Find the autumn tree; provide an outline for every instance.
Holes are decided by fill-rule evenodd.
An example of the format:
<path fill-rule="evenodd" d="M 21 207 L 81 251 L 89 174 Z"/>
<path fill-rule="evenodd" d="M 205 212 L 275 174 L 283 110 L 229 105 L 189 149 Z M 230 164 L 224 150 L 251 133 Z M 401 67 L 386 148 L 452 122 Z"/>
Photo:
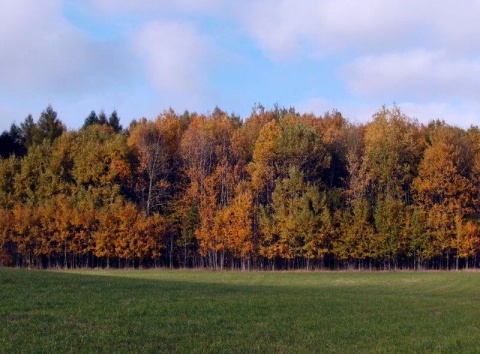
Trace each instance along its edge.
<path fill-rule="evenodd" d="M 372 205 L 374 213 L 373 220 L 376 232 L 376 239 L 374 243 L 377 247 L 374 251 L 375 257 L 388 260 L 387 267 L 391 264 L 397 265 L 395 261 L 400 255 L 406 253 L 404 235 L 401 231 L 405 228 L 407 206 L 412 203 L 411 190 L 412 181 L 418 175 L 418 168 L 425 145 L 423 134 L 417 122 L 405 116 L 397 106 L 390 109 L 384 107 L 375 114 L 373 121 L 365 127 L 365 149 L 359 173 L 365 184 L 365 196 Z"/>
<path fill-rule="evenodd" d="M 373 252 L 375 247 L 374 228 L 372 222 L 372 207 L 365 197 L 361 196 L 357 196 L 348 203 L 346 208 L 342 211 L 338 229 L 332 242 L 332 252 L 339 262 L 346 263 L 348 267 L 354 267 L 356 262 L 358 268 L 361 269 L 365 266 L 366 261 L 368 266 L 372 266 L 372 261 L 377 257 Z"/>
<path fill-rule="evenodd" d="M 299 117 L 303 124 L 313 127 L 325 146 L 331 156 L 331 161 L 322 178 L 327 186 L 331 189 L 344 187 L 348 175 L 347 166 L 347 159 L 348 145 L 351 144 L 348 130 L 352 127 L 339 111 L 335 110 L 331 112 L 326 112 L 323 116 L 319 117 L 312 114 L 304 114 Z"/>
<path fill-rule="evenodd" d="M 198 212 L 199 218 L 199 224 L 195 231 L 195 236 L 198 241 L 201 255 L 204 256 L 209 267 L 223 267 L 225 259 L 225 240 L 220 239 L 213 232 L 215 213 L 227 206 L 234 193 L 233 172 L 235 164 L 231 151 L 231 138 L 235 128 L 227 115 L 217 110 L 212 117 L 199 116 L 193 117 L 192 121 L 182 138 L 181 151 L 185 169 L 184 171 L 189 183 L 183 198 L 183 206 L 194 206 Z"/>
<path fill-rule="evenodd" d="M 17 251 L 12 232 L 15 227 L 15 222 L 12 210 L 2 207 L 0 207 L 0 266 L 10 266 L 14 265 L 14 257 Z"/>
<path fill-rule="evenodd" d="M 133 185 L 132 151 L 127 144 L 125 136 L 116 133 L 111 129 L 105 126 L 95 125 L 79 131 L 74 140 L 76 147 L 72 154 L 73 158 L 72 175 L 72 179 L 75 184 L 75 192 L 79 197 L 87 195 L 93 196 L 96 205 L 100 206 L 111 203 L 120 196 L 127 196 L 132 193 Z"/>
<path fill-rule="evenodd" d="M 455 252 L 457 268 L 460 254 L 464 257 L 470 256 L 471 252 L 462 252 L 463 244 L 466 243 L 465 251 L 469 248 L 467 235 L 476 237 L 472 221 L 474 196 L 472 180 L 469 176 L 473 164 L 471 159 L 472 155 L 464 148 L 469 145 L 464 132 L 460 129 L 441 124 L 432 127 L 428 138 L 430 142 L 419 168 L 419 174 L 412 184 L 415 192 L 417 213 L 424 216 L 426 226 L 425 235 L 429 240 L 434 250 L 431 254 L 436 257 L 443 255 L 446 260 L 448 269 L 450 256 Z"/>
<path fill-rule="evenodd" d="M 268 191 L 272 191 L 272 183 L 279 177 L 287 177 L 292 166 L 303 173 L 307 181 L 321 183 L 321 175 L 324 170 L 330 166 L 331 156 L 325 147 L 320 137 L 313 128 L 305 125 L 301 123 L 296 115 L 287 115 L 278 122 L 273 120 L 265 125 L 262 129 L 256 142 L 252 162 L 249 166 L 249 170 L 252 180 L 253 188 L 259 192 L 263 191 L 266 195 L 266 200 L 268 201 Z"/>
<path fill-rule="evenodd" d="M 244 270 L 250 267 L 253 254 L 255 251 L 255 243 L 253 237 L 253 196 L 248 184 L 244 182 L 239 184 L 231 201 L 226 207 L 218 211 L 215 217 L 214 224 L 214 232 L 219 235 L 220 239 L 225 240 L 225 247 L 230 254 L 232 259 L 231 263 L 233 269 L 235 266 L 235 260 L 239 260 L 241 269 Z"/>
<path fill-rule="evenodd" d="M 123 130 L 115 110 L 109 117 L 102 110 L 98 115 L 92 110 L 81 129 L 67 131 L 50 105 L 43 111 L 38 123 L 30 116 L 0 136 L 0 265 L 31 267 L 131 267 L 170 266 L 249 269 L 257 267 L 314 269 L 319 267 L 368 269 L 415 268 L 466 268 L 477 265 L 480 251 L 480 131 L 476 126 L 465 130 L 436 120 L 425 126 L 408 117 L 397 107 L 381 108 L 367 124 L 353 124 L 336 111 L 318 116 L 276 106 L 270 110 L 257 104 L 245 120 L 216 108 L 205 116 L 188 112 L 178 115 L 172 110 L 165 111 L 154 120 L 140 119 Z"/>
<path fill-rule="evenodd" d="M 325 196 L 321 195 L 316 187 L 305 182 L 303 173 L 292 167 L 287 178 L 278 179 L 272 197 L 272 203 L 266 207 L 261 208 L 260 224 L 263 237 L 260 253 L 268 259 L 273 260 L 278 257 L 288 260 L 295 266 L 295 260 L 307 260 L 306 267 L 310 268 L 310 261 L 321 259 L 328 251 L 327 243 L 330 226 L 330 216 L 325 204 Z"/>
<path fill-rule="evenodd" d="M 171 196 L 173 190 L 172 185 L 179 168 L 179 157 L 178 153 L 181 135 L 181 129 L 180 122 L 176 117 L 173 111 L 166 111 L 154 121 L 141 120 L 130 128 L 130 134 L 128 140 L 129 146 L 133 149 L 138 161 L 136 168 L 136 190 L 137 194 L 141 199 L 141 203 L 148 216 L 154 211 L 160 210 Z"/>
<path fill-rule="evenodd" d="M 15 180 L 20 170 L 21 166 L 19 159 L 12 156 L 7 159 L 0 159 L 0 208 L 12 209 L 16 201 Z"/>

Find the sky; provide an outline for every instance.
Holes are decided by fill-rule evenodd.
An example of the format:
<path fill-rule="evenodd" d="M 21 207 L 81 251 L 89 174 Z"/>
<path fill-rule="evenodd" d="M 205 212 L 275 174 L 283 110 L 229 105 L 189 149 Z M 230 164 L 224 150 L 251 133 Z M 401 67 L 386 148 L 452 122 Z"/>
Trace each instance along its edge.
<path fill-rule="evenodd" d="M 388 0 L 69 0 L 0 0 L 0 131 L 8 129 L 12 123 L 20 124 L 31 113 L 36 120 L 47 106 L 51 105 L 69 129 L 78 129 L 92 110 L 110 112 L 116 110 L 124 126 L 141 117 L 153 119 L 171 106 L 178 114 L 187 110 L 208 114 L 217 106 L 224 111 L 247 117 L 257 103 L 271 109 L 276 104 L 281 107 L 295 107 L 298 112 L 321 114 L 336 109 L 352 122 L 366 122 L 384 105 L 390 107 L 395 103 L 408 116 L 424 123 L 439 118 L 450 124 L 467 128 L 471 125 L 480 125 L 480 0 Z"/>

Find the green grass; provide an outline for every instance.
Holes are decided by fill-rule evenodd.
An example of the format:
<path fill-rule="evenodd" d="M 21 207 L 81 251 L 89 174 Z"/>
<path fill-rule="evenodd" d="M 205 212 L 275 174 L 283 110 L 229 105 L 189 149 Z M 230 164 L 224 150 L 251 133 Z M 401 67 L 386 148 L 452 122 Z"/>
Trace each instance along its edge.
<path fill-rule="evenodd" d="M 174 271 L 161 270 L 131 271 L 40 271 L 0 268 L 0 352 L 62 353 L 67 352 L 200 352 L 330 352 L 334 353 L 431 352 L 480 352 L 480 273 L 402 273 L 305 273 Z"/>

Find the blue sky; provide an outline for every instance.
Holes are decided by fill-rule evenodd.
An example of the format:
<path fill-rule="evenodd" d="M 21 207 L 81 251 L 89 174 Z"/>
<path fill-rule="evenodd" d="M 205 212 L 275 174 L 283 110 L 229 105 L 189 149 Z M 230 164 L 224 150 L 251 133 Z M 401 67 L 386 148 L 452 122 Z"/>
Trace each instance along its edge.
<path fill-rule="evenodd" d="M 257 102 L 269 109 L 275 104 L 317 114 L 336 109 L 353 122 L 365 122 L 384 105 L 391 106 L 394 102 L 409 116 L 423 122 L 438 118 L 463 127 L 480 124 L 480 35 L 480 0 L 464 0 L 460 3 L 449 0 L 238 0 L 142 0 L 0 0 L 0 131 L 7 130 L 12 122 L 21 123 L 30 112 L 36 119 L 50 103 L 68 128 L 77 129 L 92 110 L 110 112 L 116 109 L 124 125 L 141 117 L 152 119 L 169 107 L 180 113 L 185 110 L 209 113 L 216 107 L 247 117 Z"/>

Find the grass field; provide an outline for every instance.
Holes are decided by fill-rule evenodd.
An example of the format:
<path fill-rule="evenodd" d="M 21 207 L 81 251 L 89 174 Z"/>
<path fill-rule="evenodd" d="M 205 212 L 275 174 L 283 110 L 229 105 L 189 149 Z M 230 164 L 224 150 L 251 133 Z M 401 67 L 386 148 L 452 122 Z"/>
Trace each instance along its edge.
<path fill-rule="evenodd" d="M 383 352 L 480 352 L 480 273 L 341 273 L 222 272 L 149 270 L 141 271 L 41 271 L 0 268 L 0 352 L 33 352 L 37 353 L 94 352 L 328 352 L 336 353 Z"/>

